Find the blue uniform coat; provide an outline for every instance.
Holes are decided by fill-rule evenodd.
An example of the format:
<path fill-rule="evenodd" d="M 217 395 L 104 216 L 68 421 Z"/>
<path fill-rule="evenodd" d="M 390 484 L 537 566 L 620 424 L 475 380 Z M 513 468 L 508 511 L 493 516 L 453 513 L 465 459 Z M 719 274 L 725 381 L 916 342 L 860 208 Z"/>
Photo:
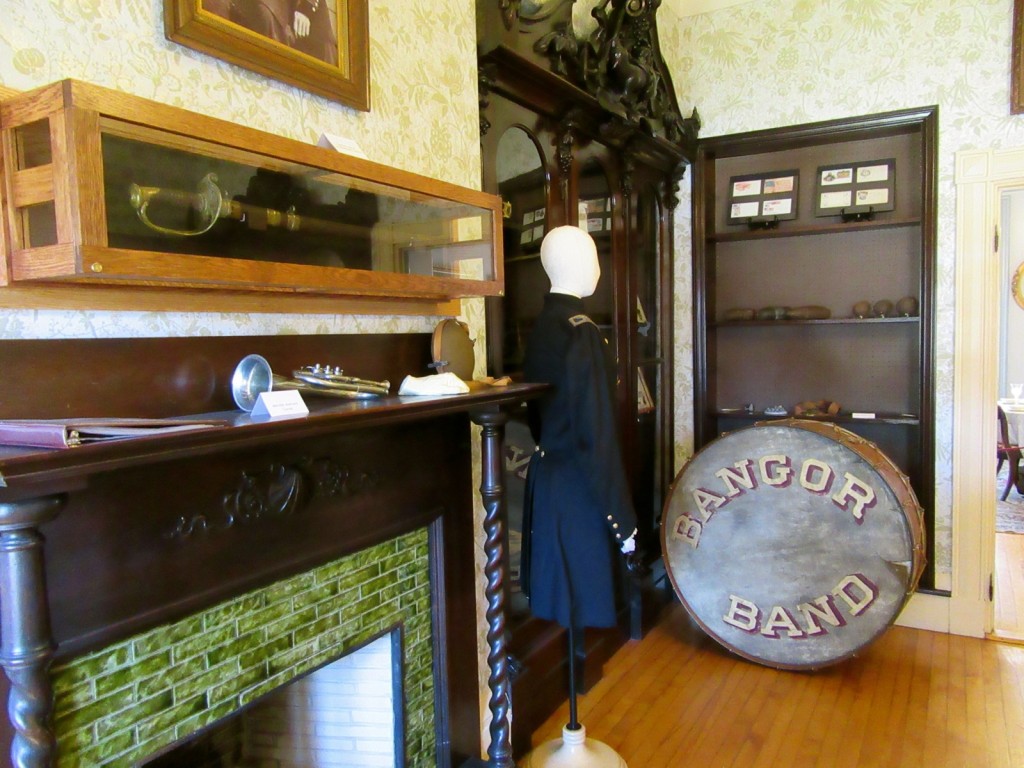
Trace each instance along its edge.
<path fill-rule="evenodd" d="M 552 384 L 552 391 L 539 402 L 530 402 L 529 418 L 532 435 L 538 446 L 529 465 L 524 502 L 521 583 L 534 615 L 568 626 L 571 616 L 576 627 L 604 627 L 616 624 L 613 570 L 620 544 L 636 529 L 636 518 L 629 493 L 614 417 L 611 371 L 606 345 L 597 326 L 583 312 L 582 299 L 561 294 L 548 294 L 527 345 L 524 374 L 527 381 Z"/>

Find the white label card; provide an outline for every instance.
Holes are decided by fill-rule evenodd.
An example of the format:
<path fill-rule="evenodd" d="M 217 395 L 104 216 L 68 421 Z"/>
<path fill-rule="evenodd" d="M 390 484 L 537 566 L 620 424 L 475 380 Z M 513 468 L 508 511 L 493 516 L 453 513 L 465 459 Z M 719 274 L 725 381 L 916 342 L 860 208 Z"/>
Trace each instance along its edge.
<path fill-rule="evenodd" d="M 820 196 L 820 208 L 828 208 L 847 207 L 852 205 L 852 193 L 849 189 L 844 191 L 822 193 Z"/>
<path fill-rule="evenodd" d="M 735 203 L 731 205 L 730 214 L 731 218 L 753 217 L 759 215 L 760 207 L 760 202 L 753 202 Z"/>
<path fill-rule="evenodd" d="M 764 216 L 773 215 L 787 215 L 791 213 L 792 209 L 792 198 L 785 198 L 774 200 L 764 200 L 762 208 L 762 212 Z"/>
<path fill-rule="evenodd" d="M 881 165 L 865 166 L 857 168 L 857 182 L 878 182 L 887 180 L 889 173 L 889 166 L 885 164 L 879 164 Z"/>
<path fill-rule="evenodd" d="M 858 190 L 856 194 L 857 205 L 880 205 L 889 203 L 889 191 L 885 188 L 878 189 Z"/>
<path fill-rule="evenodd" d="M 824 186 L 828 185 L 849 184 L 853 181 L 853 168 L 829 169 L 821 172 L 821 185 Z"/>
<path fill-rule="evenodd" d="M 734 182 L 732 189 L 733 197 L 756 195 L 761 194 L 761 179 L 747 180 Z"/>
<path fill-rule="evenodd" d="M 295 390 L 278 390 L 280 391 L 261 392 L 250 416 L 255 419 L 262 418 L 271 418 L 299 416 L 308 414 L 308 408 L 304 402 L 299 391 Z"/>

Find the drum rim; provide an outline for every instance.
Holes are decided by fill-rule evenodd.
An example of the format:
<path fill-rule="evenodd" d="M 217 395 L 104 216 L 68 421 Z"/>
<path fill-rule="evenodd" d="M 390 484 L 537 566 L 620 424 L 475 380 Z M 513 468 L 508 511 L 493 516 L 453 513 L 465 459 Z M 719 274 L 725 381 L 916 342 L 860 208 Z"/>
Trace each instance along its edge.
<path fill-rule="evenodd" d="M 666 574 L 676 595 L 693 621 L 709 636 L 730 652 L 748 660 L 772 668 L 795 671 L 811 671 L 835 665 L 855 656 L 891 627 L 916 589 L 926 564 L 925 532 L 923 510 L 908 478 L 876 444 L 834 423 L 803 418 L 785 418 L 758 421 L 748 426 L 725 433 L 704 446 L 687 460 L 676 475 L 668 489 L 661 516 L 661 552 Z M 694 611 L 682 593 L 668 558 L 668 515 L 675 492 L 686 470 L 719 439 L 760 427 L 789 427 L 815 433 L 826 437 L 837 438 L 878 472 L 896 497 L 903 512 L 912 546 L 914 569 L 901 603 L 888 622 L 884 623 L 862 643 L 848 652 L 836 657 L 809 664 L 797 664 L 765 659 L 736 647 L 710 628 Z"/>

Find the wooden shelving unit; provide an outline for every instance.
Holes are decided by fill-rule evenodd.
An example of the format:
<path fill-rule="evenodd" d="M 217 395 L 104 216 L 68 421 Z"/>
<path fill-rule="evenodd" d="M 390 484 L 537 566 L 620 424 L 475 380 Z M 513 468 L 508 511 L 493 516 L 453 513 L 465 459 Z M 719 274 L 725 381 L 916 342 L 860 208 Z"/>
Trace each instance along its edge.
<path fill-rule="evenodd" d="M 926 514 L 929 551 L 934 540 L 934 507 L 933 298 L 936 218 L 937 108 L 931 107 L 701 140 L 694 169 L 694 296 L 695 443 L 698 450 L 720 434 L 774 418 L 763 413 L 767 407 L 782 406 L 790 415 L 798 402 L 825 399 L 839 402 L 842 409 L 837 416 L 825 418 L 875 443 L 907 474 Z M 870 220 L 844 222 L 840 216 L 815 216 L 818 173 L 822 166 L 878 160 L 895 157 L 894 210 L 875 213 Z M 792 170 L 798 171 L 797 217 L 765 230 L 728 222 L 730 179 L 743 175 Z M 806 306 L 827 306 L 832 317 L 818 320 L 724 320 L 727 310 Z M 854 317 L 853 306 L 856 302 L 897 301 L 907 295 L 918 299 L 917 316 Z M 929 566 L 920 585 L 931 589 L 935 579 Z M 853 413 L 875 413 L 875 418 L 853 418 Z"/>

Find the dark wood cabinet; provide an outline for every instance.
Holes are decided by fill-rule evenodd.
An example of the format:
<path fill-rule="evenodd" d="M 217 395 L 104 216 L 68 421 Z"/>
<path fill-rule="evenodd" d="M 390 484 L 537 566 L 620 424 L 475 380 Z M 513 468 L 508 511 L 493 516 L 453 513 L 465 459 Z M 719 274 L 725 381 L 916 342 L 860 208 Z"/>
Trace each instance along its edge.
<path fill-rule="evenodd" d="M 639 523 L 639 542 L 654 564 L 659 560 L 659 517 L 672 472 L 672 291 L 673 221 L 677 185 L 694 154 L 698 117 L 682 118 L 658 48 L 653 6 L 631 16 L 623 3 L 610 3 L 595 21 L 607 34 L 593 38 L 594 47 L 576 36 L 570 17 L 572 3 L 536 4 L 477 2 L 483 189 L 500 194 L 503 203 L 505 296 L 487 299 L 488 355 L 490 374 L 518 376 L 527 340 L 550 286 L 538 255 L 544 234 L 557 225 L 576 225 L 591 233 L 597 245 L 602 275 L 596 293 L 584 301 L 586 312 L 600 327 L 615 358 L 617 420 Z M 531 732 L 567 697 L 566 639 L 559 627 L 532 618 L 518 588 L 519 507 L 525 470 L 533 445 L 524 421 L 511 421 L 506 432 L 509 499 L 510 596 L 509 609 L 510 649 L 520 669 L 513 683 L 513 742 L 518 754 L 528 749 Z M 622 578 L 621 627 L 610 631 L 587 631 L 581 656 L 585 687 L 600 677 L 600 665 L 631 634 L 641 634 L 645 618 L 638 590 Z M 620 49 L 647 85 L 642 96 L 635 90 L 638 80 L 617 79 L 607 46 Z"/>
<path fill-rule="evenodd" d="M 793 416 L 796 404 L 823 400 L 840 404 L 839 414 L 825 417 L 877 444 L 908 476 L 926 514 L 929 553 L 934 542 L 933 283 L 935 262 L 937 107 L 925 108 L 700 140 L 694 171 L 694 293 L 695 447 L 699 449 L 721 434 L 772 417 L 764 410 L 779 405 Z M 796 218 L 777 222 L 760 217 L 730 224 L 737 177 L 771 175 L 797 175 Z M 845 167 L 855 182 L 858 168 L 887 168 L 888 204 L 858 207 L 855 184 L 839 184 L 828 168 Z M 834 191 L 853 191 L 850 208 L 821 210 L 822 200 L 835 203 Z M 802 319 L 795 307 L 826 307 L 828 318 Z M 923 589 L 935 585 L 931 566 L 920 581 Z M 896 306 L 905 296 L 918 306 Z"/>

